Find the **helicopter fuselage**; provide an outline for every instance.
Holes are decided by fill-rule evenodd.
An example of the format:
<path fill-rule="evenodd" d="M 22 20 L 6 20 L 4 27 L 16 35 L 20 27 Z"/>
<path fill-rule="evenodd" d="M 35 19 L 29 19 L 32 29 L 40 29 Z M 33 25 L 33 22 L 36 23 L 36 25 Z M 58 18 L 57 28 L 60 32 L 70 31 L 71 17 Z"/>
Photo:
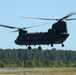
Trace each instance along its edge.
<path fill-rule="evenodd" d="M 46 32 L 40 32 L 32 33 L 28 33 L 21 29 L 19 32 L 19 35 L 15 41 L 16 44 L 19 45 L 47 45 L 51 44 L 52 47 L 54 43 L 55 44 L 62 44 L 62 46 L 64 46 L 63 43 L 67 38 L 69 35 L 67 31 L 67 26 L 65 21 L 59 21 L 57 22 L 52 25 L 52 29 L 50 29 Z"/>
<path fill-rule="evenodd" d="M 48 32 L 41 32 L 37 33 L 38 32 L 34 33 L 26 33 L 20 36 L 19 35 L 15 41 L 16 44 L 19 45 L 43 45 L 56 44 L 61 44 L 66 40 L 69 35 L 68 33 L 62 33 Z"/>

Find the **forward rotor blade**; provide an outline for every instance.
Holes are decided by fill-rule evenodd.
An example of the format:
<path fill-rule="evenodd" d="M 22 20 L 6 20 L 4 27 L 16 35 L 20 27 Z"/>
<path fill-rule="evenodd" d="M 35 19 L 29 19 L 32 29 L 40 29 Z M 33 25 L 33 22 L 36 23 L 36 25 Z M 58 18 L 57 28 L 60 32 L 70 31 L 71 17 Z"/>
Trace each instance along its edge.
<path fill-rule="evenodd" d="M 16 30 L 12 32 L 18 32 L 19 30 L 20 29 L 26 29 L 36 27 L 48 24 L 50 24 L 50 21 L 49 23 L 45 23 L 37 25 L 27 27 L 21 28 L 19 28 Z"/>
<path fill-rule="evenodd" d="M 22 28 L 12 27 L 14 26 L 9 26 L 1 24 L 0 25 L 2 27 L 13 29 L 18 29 L 13 32 L 16 32 L 20 30 L 20 29 L 24 30 L 25 29 L 31 28 L 43 25 L 50 24 L 50 21 L 49 23 L 45 23 L 37 25 L 26 27 Z"/>
<path fill-rule="evenodd" d="M 22 18 L 34 19 L 45 20 L 60 20 L 58 19 L 51 19 L 45 18 L 41 18 L 29 17 L 19 17 Z"/>
<path fill-rule="evenodd" d="M 58 20 L 63 20 L 75 14 L 76 14 L 76 12 L 72 12 L 74 13 L 71 13 L 67 15 L 60 19 Z M 71 20 L 71 19 L 67 19 L 70 20 Z M 74 19 L 72 19 L 72 20 L 73 20 Z"/>
<path fill-rule="evenodd" d="M 44 25 L 50 24 L 50 21 L 49 23 L 45 23 L 37 25 L 26 27 L 22 28 L 25 29 L 36 27 Z"/>
<path fill-rule="evenodd" d="M 19 29 L 16 27 L 9 26 L 1 24 L 0 24 L 1 27 L 4 27 L 12 29 Z"/>

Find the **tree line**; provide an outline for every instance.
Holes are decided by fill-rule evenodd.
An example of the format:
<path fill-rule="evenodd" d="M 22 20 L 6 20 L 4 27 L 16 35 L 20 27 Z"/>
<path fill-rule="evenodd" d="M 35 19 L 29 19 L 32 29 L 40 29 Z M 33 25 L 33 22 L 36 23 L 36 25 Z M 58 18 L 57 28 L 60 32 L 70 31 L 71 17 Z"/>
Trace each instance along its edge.
<path fill-rule="evenodd" d="M 50 50 L 45 50 L 31 49 L 32 50 L 24 49 L 0 49 L 0 67 L 26 67 L 24 68 L 31 67 L 76 67 L 76 51 L 70 50 L 58 50 L 54 48 Z"/>

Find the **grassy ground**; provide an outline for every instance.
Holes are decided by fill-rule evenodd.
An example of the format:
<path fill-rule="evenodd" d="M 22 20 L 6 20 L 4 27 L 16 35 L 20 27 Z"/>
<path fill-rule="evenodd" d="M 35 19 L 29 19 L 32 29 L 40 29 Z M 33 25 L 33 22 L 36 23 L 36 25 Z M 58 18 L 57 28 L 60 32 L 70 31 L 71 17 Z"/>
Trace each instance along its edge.
<path fill-rule="evenodd" d="M 28 69 L 7 69 L 9 70 L 5 69 L 0 70 L 0 75 L 76 75 L 76 68 L 28 68 L 30 69 L 26 68 Z"/>

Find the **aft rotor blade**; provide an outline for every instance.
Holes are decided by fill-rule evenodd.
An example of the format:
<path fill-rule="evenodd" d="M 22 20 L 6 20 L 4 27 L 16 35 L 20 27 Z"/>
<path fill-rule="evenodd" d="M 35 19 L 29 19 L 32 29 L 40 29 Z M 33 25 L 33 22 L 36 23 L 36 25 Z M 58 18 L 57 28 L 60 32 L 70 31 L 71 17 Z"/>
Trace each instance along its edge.
<path fill-rule="evenodd" d="M 67 20 L 76 20 L 76 18 L 72 18 L 70 19 L 64 19 Z"/>
<path fill-rule="evenodd" d="M 69 15 L 64 17 L 65 18 L 58 19 L 50 19 L 44 18 L 40 18 L 28 17 L 19 17 L 22 18 L 34 19 L 45 20 L 54 20 L 58 21 L 59 20 L 64 20 L 62 19 L 69 20 L 76 20 L 76 18 L 68 19 L 66 19 L 67 18 L 71 16 L 72 14 Z"/>
<path fill-rule="evenodd" d="M 67 21 L 66 17 L 67 18 L 75 14 L 76 14 L 76 12 L 72 12 L 74 13 L 71 13 L 67 15 L 60 19 L 58 20 L 62 20 L 66 19 Z M 70 20 L 74 20 L 72 19 L 67 19 Z"/>
<path fill-rule="evenodd" d="M 9 26 L 1 24 L 0 25 L 2 27 L 4 27 L 12 29 L 19 29 L 17 27 Z"/>
<path fill-rule="evenodd" d="M 45 20 L 57 20 L 55 21 L 61 20 L 65 20 L 63 19 L 68 20 L 76 20 L 74 19 L 65 19 L 67 18 L 75 14 L 76 14 L 76 12 L 72 12 L 74 13 L 71 13 L 67 15 L 62 18 L 58 19 L 53 19 L 45 18 L 41 18 L 29 17 L 19 17 L 22 18 L 34 19 Z"/>
<path fill-rule="evenodd" d="M 41 18 L 29 17 L 19 17 L 22 18 L 34 19 L 45 20 L 60 20 L 58 19 L 53 19 L 45 18 Z"/>

